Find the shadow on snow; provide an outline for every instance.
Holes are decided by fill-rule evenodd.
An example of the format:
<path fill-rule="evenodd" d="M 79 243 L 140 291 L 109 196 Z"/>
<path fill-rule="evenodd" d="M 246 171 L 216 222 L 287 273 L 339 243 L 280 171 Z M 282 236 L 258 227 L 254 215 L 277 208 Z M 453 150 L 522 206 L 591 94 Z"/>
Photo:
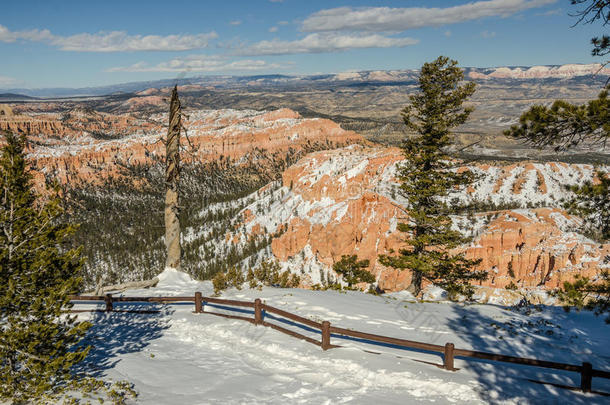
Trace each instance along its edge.
<path fill-rule="evenodd" d="M 115 304 L 117 309 L 127 311 L 158 309 L 158 312 L 148 313 L 122 312 L 94 312 L 90 320 L 92 324 L 81 344 L 90 345 L 91 349 L 87 357 L 75 371 L 85 373 L 94 377 L 101 377 L 105 371 L 114 367 L 120 360 L 120 355 L 142 351 L 153 340 L 161 337 L 164 330 L 169 327 L 168 316 L 175 312 L 169 306 L 155 305 L 152 309 L 150 304 Z"/>
<path fill-rule="evenodd" d="M 596 318 L 589 312 L 582 312 L 579 317 L 569 316 L 561 308 L 549 306 L 502 307 L 503 310 L 518 314 L 507 321 L 485 314 L 481 305 L 452 305 L 454 316 L 447 320 L 447 327 L 474 350 L 479 351 L 579 365 L 584 361 L 592 362 L 593 368 L 606 370 L 610 369 L 610 363 L 607 354 L 608 330 L 602 319 Z M 577 390 L 570 390 L 566 387 L 580 387 L 580 373 L 573 372 L 456 356 L 456 367 L 467 369 L 477 375 L 477 380 L 481 387 L 481 399 L 491 403 L 512 400 L 529 403 L 569 403 L 576 404 L 609 403 L 610 397 L 598 394 L 585 394 Z M 593 378 L 593 392 L 610 393 L 610 383 L 607 379 Z M 465 348 L 463 343 L 456 342 L 456 348 Z"/>

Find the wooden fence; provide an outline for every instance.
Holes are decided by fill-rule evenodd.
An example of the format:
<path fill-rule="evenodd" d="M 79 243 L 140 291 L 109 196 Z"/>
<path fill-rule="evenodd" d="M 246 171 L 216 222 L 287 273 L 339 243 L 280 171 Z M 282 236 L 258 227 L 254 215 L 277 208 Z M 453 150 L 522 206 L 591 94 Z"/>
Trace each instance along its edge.
<path fill-rule="evenodd" d="M 581 379 L 580 389 L 584 392 L 592 392 L 592 377 L 610 379 L 610 371 L 592 369 L 592 363 L 584 362 L 580 365 L 576 365 L 476 351 L 455 348 L 453 343 L 446 343 L 444 346 L 366 333 L 333 326 L 327 321 L 317 322 L 265 304 L 258 298 L 254 302 L 223 299 L 211 297 L 204 297 L 201 292 L 196 292 L 194 296 L 168 297 L 114 297 L 110 294 L 103 296 L 70 296 L 71 301 L 105 301 L 105 309 L 100 311 L 110 312 L 115 310 L 113 303 L 118 302 L 139 302 L 160 303 L 193 302 L 195 307 L 195 313 L 202 313 L 234 319 L 244 320 L 257 325 L 267 326 L 293 337 L 298 338 L 319 346 L 324 350 L 340 347 L 331 343 L 331 334 L 353 337 L 373 342 L 385 343 L 403 348 L 410 348 L 443 354 L 443 368 L 455 372 L 454 357 L 476 358 L 480 359 L 568 371 L 580 373 Z M 320 331 L 321 339 L 317 340 L 265 320 L 264 313 L 272 313 Z M 205 303 L 217 304 L 232 307 L 254 308 L 254 317 L 226 314 L 215 312 L 204 311 Z M 128 312 L 148 313 L 153 311 L 130 311 Z"/>

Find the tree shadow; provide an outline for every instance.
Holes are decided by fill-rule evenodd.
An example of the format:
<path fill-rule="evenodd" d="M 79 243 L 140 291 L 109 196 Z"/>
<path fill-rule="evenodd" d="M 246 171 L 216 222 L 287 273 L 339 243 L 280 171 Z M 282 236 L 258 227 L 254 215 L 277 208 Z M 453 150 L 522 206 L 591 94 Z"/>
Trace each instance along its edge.
<path fill-rule="evenodd" d="M 490 315 L 483 305 L 451 305 L 455 316 L 447 320 L 447 325 L 462 341 L 455 342 L 456 348 L 549 361 L 578 365 L 585 361 L 592 363 L 595 369 L 610 370 L 610 362 L 605 347 L 608 343 L 606 330 L 591 326 L 591 320 L 576 321 L 560 308 L 548 306 L 500 307 L 505 316 Z M 610 393 L 610 380 L 593 378 L 593 394 L 585 394 L 575 388 L 580 387 L 580 373 L 456 356 L 456 366 L 468 370 L 476 375 L 481 388 L 480 395 L 485 402 L 493 403 L 513 400 L 522 403 L 560 403 L 585 404 L 610 402 L 610 398 L 602 393 Z M 599 325 L 606 329 L 603 320 L 599 320 Z M 593 336 L 588 335 L 589 330 Z"/>
<path fill-rule="evenodd" d="M 120 362 L 120 355 L 142 351 L 153 340 L 161 337 L 164 330 L 170 326 L 169 316 L 175 311 L 168 306 L 153 305 L 158 311 L 153 312 L 150 304 L 115 304 L 118 312 L 94 312 L 89 322 L 92 324 L 81 344 L 85 346 L 91 346 L 91 350 L 85 360 L 78 365 L 74 372 L 83 373 L 93 377 L 100 378 L 106 370 L 113 368 Z M 148 312 L 137 312 L 143 310 Z"/>

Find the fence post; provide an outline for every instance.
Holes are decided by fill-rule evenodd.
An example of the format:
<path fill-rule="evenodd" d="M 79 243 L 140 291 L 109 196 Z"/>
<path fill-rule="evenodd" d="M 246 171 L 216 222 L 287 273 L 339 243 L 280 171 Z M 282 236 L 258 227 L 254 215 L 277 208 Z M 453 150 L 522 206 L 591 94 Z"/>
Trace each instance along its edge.
<path fill-rule="evenodd" d="M 328 321 L 323 321 L 321 330 L 322 334 L 321 342 L 321 346 L 323 350 L 326 350 L 330 348 L 330 322 Z"/>
<path fill-rule="evenodd" d="M 203 312 L 202 303 L 202 293 L 200 292 L 195 292 L 195 313 L 201 313 Z"/>
<path fill-rule="evenodd" d="M 581 387 L 582 391 L 586 393 L 591 392 L 592 386 L 592 364 L 588 362 L 584 362 L 582 363 L 581 372 Z"/>
<path fill-rule="evenodd" d="M 447 343 L 445 344 L 444 355 L 444 369 L 447 370 L 451 371 L 455 371 L 454 366 L 454 344 L 452 343 Z"/>
<path fill-rule="evenodd" d="M 262 305 L 261 301 L 258 297 L 254 302 L 254 320 L 255 325 L 259 325 L 262 324 L 263 320 L 262 313 Z"/>
<path fill-rule="evenodd" d="M 106 294 L 104 299 L 106 306 L 105 311 L 108 312 L 112 312 L 113 310 L 113 305 L 112 294 Z"/>

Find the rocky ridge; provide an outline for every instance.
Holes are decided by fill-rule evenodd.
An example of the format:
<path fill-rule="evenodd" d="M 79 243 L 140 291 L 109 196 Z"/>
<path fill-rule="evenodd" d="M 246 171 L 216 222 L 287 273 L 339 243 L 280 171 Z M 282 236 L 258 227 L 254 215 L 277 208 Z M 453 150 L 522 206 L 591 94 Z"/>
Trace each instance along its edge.
<path fill-rule="evenodd" d="M 32 162 L 37 185 L 44 183 L 45 176 L 54 176 L 62 183 L 98 182 L 110 176 L 117 176 L 123 164 L 150 164 L 155 158 L 164 156 L 164 143 L 166 114 L 158 114 L 146 119 L 130 114 L 117 115 L 77 109 L 62 113 L 32 115 L 16 115 L 0 117 L 0 129 L 27 134 L 28 144 L 28 157 Z M 339 125 L 327 119 L 305 119 L 292 110 L 284 109 L 272 111 L 228 110 L 197 110 L 185 112 L 186 119 L 184 123 L 189 139 L 183 139 L 186 160 L 210 161 L 222 156 L 237 160 L 254 151 L 279 152 L 284 153 L 318 143 L 328 147 L 363 142 L 363 138 L 355 133 L 341 129 Z"/>
<path fill-rule="evenodd" d="M 488 72 L 481 71 L 481 69 L 469 71 L 468 76 L 472 79 L 539 79 L 550 78 L 571 78 L 590 75 L 610 75 L 610 69 L 605 67 L 598 63 L 592 64 L 569 64 L 558 66 L 543 66 L 521 67 L 509 68 L 511 67 L 500 67 L 492 69 Z"/>
<path fill-rule="evenodd" d="M 246 233 L 276 232 L 281 229 L 283 233 L 272 240 L 271 253 L 284 267 L 303 274 L 309 285 L 318 283 L 332 273 L 332 264 L 344 254 L 356 254 L 362 259 L 370 259 L 370 270 L 376 277 L 379 287 L 387 291 L 403 290 L 410 284 L 410 272 L 386 268 L 379 263 L 377 255 L 388 254 L 404 246 L 404 235 L 395 228 L 407 218 L 403 202 L 397 191 L 396 168 L 402 159 L 401 150 L 394 148 L 371 148 L 354 145 L 343 149 L 312 153 L 284 172 L 281 187 L 263 196 L 243 212 Z M 610 244 L 599 244 L 577 233 L 579 220 L 556 206 L 570 194 L 563 186 L 581 184 L 594 179 L 593 166 L 550 163 L 542 164 L 525 162 L 506 166 L 477 165 L 468 168 L 481 176 L 471 189 L 447 197 L 454 203 L 478 202 L 488 204 L 488 210 L 474 215 L 457 215 L 453 217 L 454 227 L 473 237 L 472 243 L 460 249 L 469 257 L 482 259 L 481 268 L 489 271 L 490 277 L 481 286 L 500 288 L 513 284 L 521 288 L 554 288 L 578 274 L 594 278 L 602 269 L 609 269 Z M 524 208 L 495 209 L 498 204 Z"/>

